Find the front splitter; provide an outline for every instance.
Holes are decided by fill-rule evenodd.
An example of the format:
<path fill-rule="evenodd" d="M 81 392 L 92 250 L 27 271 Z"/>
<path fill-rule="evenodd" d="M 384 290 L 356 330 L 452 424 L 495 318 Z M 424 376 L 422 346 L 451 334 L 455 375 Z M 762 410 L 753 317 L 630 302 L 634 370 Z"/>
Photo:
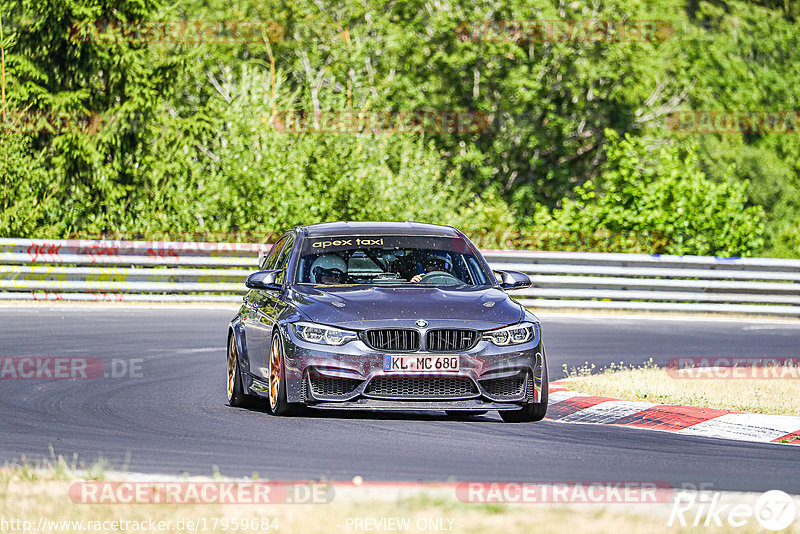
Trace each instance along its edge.
<path fill-rule="evenodd" d="M 355 401 L 341 402 L 320 402 L 308 406 L 312 408 L 321 409 L 354 410 L 397 411 L 440 411 L 449 410 L 472 411 L 503 410 L 518 410 L 522 407 L 516 404 L 487 402 L 478 400 L 432 401 L 397 401 L 370 399 L 360 399 Z"/>

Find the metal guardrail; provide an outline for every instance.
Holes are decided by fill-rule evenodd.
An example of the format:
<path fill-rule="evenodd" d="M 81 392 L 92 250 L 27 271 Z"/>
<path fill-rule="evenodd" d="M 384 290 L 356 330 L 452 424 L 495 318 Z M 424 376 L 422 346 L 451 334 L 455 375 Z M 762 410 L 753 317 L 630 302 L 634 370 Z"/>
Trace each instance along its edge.
<path fill-rule="evenodd" d="M 535 308 L 617 309 L 685 312 L 708 312 L 779 315 L 800 317 L 800 260 L 767 258 L 736 258 L 606 253 L 560 252 L 484 251 L 484 255 L 494 268 L 519 270 L 530 275 L 533 287 L 514 294 L 523 305 Z"/>
<path fill-rule="evenodd" d="M 616 309 L 691 312 L 753 313 L 800 317 L 800 260 L 761 258 L 730 258 L 603 253 L 500 251 L 489 250 L 484 255 L 493 268 L 523 271 L 531 277 L 534 287 L 513 293 L 521 303 L 532 308 Z M 206 243 L 125 241 L 0 239 L 0 300 L 144 301 L 149 302 L 238 302 L 244 293 L 243 280 L 257 268 L 259 255 L 268 252 L 271 245 L 236 243 Z"/>
<path fill-rule="evenodd" d="M 257 268 L 259 255 L 270 250 L 270 245 L 242 243 L 194 243 L 190 242 L 0 239 L 0 300 L 30 299 L 35 300 L 182 302 L 239 302 L 245 290 L 243 280 Z"/>

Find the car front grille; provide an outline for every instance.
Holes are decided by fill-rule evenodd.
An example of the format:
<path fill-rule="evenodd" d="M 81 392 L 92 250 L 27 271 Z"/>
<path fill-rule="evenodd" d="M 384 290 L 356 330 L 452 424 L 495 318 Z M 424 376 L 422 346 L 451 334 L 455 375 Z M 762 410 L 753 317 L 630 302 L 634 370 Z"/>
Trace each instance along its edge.
<path fill-rule="evenodd" d="M 311 376 L 309 381 L 311 391 L 314 396 L 329 397 L 346 397 L 352 394 L 355 389 L 361 384 L 361 380 L 344 378 L 340 378 L 316 376 Z"/>
<path fill-rule="evenodd" d="M 482 380 L 481 385 L 489 396 L 499 398 L 517 398 L 523 396 L 525 393 L 526 374 L 522 373 L 510 377 Z"/>
<path fill-rule="evenodd" d="M 398 398 L 404 397 L 415 398 L 456 398 L 471 397 L 479 394 L 473 381 L 467 378 L 449 377 L 423 378 L 378 377 L 372 380 L 367 387 L 365 394 L 375 397 Z"/>
<path fill-rule="evenodd" d="M 454 329 L 435 329 L 429 331 L 426 336 L 426 347 L 428 351 L 434 352 L 457 351 L 465 351 L 473 348 L 480 338 L 480 333 L 474 330 Z"/>
<path fill-rule="evenodd" d="M 392 351 L 419 351 L 420 339 L 418 331 L 410 329 L 377 329 L 375 330 L 367 330 L 363 333 L 362 340 L 370 347 L 375 350 Z"/>

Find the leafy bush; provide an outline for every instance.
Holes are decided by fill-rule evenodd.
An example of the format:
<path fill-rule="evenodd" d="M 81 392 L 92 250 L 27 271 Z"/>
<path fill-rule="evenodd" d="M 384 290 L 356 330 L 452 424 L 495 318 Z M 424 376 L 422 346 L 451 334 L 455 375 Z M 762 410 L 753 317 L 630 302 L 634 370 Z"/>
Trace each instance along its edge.
<path fill-rule="evenodd" d="M 18 236 L 45 237 L 52 231 L 45 222 L 60 211 L 59 198 L 62 193 L 60 179 L 56 170 L 48 169 L 45 151 L 32 149 L 30 139 L 21 135 L 1 135 L 0 143 L 0 236 Z"/>
<path fill-rule="evenodd" d="M 482 244 L 497 245 L 499 241 L 489 235 L 497 228 L 513 226 L 513 215 L 504 201 L 490 192 L 482 198 L 466 189 L 457 171 L 448 171 L 441 155 L 425 138 L 414 134 L 346 133 L 289 133 L 281 128 L 272 112 L 269 73 L 250 66 L 221 86 L 219 96 L 211 100 L 209 114 L 214 116 L 218 133 L 199 151 L 214 157 L 197 158 L 195 175 L 204 176 L 198 196 L 208 199 L 203 215 L 204 226 L 214 231 L 225 230 L 275 232 L 294 224 L 306 224 L 335 220 L 413 220 L 456 225 L 468 233 L 483 236 Z M 277 109 L 295 109 L 304 103 L 284 94 L 281 81 L 277 86 Z M 277 80 L 284 80 L 279 71 Z"/>
<path fill-rule="evenodd" d="M 562 208 L 554 210 L 549 220 L 540 221 L 546 228 L 581 235 L 603 232 L 620 235 L 651 236 L 652 253 L 737 256 L 755 253 L 763 244 L 763 210 L 759 207 L 746 207 L 746 183 L 735 183 L 729 180 L 719 183 L 709 181 L 699 167 L 695 149 L 684 150 L 674 143 L 652 148 L 642 139 L 627 135 L 621 139 L 614 131 L 606 130 L 609 141 L 605 163 L 598 178 L 575 188 L 575 199 L 565 201 Z"/>

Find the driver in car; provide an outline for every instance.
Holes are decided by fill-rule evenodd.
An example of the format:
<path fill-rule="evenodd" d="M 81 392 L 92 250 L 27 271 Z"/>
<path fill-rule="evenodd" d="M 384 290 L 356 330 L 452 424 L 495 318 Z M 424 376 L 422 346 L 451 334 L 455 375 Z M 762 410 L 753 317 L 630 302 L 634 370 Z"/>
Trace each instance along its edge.
<path fill-rule="evenodd" d="M 347 263 L 339 256 L 335 254 L 323 254 L 312 262 L 311 273 L 312 283 L 325 285 L 346 283 L 347 279 Z"/>
<path fill-rule="evenodd" d="M 439 256 L 427 256 L 417 263 L 416 268 L 418 274 L 414 275 L 409 281 L 416 283 L 421 281 L 426 275 L 434 272 L 445 273 L 449 273 L 451 269 L 451 264 L 446 258 Z"/>

